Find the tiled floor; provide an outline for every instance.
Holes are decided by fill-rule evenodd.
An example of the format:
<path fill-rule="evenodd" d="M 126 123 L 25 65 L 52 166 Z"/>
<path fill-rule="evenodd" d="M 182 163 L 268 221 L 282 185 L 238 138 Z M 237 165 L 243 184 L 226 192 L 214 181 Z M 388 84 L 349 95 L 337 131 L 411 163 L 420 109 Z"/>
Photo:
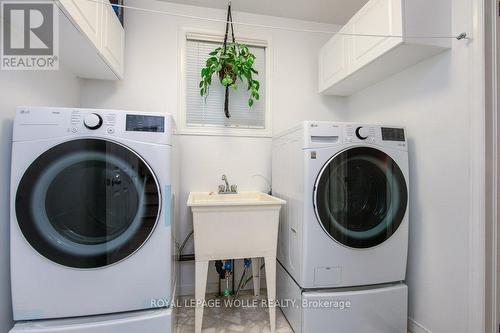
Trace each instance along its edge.
<path fill-rule="evenodd" d="M 260 301 L 265 298 L 265 293 L 257 300 L 250 291 L 244 291 L 239 297 L 241 304 L 236 304 L 232 307 L 225 303 L 223 298 L 219 298 L 214 295 L 207 295 L 207 300 L 215 301 L 220 300 L 220 306 L 206 307 L 204 312 L 203 327 L 202 333 L 270 333 L 268 308 L 260 306 L 254 307 L 254 304 L 261 304 Z M 194 307 L 191 306 L 192 299 L 188 298 L 184 298 L 179 301 L 178 313 L 177 316 L 178 320 L 176 333 L 194 333 Z M 276 333 L 294 333 L 281 311 L 277 308 L 276 315 L 277 313 Z"/>
<path fill-rule="evenodd" d="M 270 332 L 268 308 L 261 305 L 261 300 L 266 298 L 264 294 L 257 300 L 252 293 L 245 291 L 238 298 L 241 302 L 238 301 L 231 306 L 230 301 L 211 295 L 207 297 L 207 305 L 210 299 L 213 306 L 206 307 L 204 311 L 203 328 L 203 333 L 265 333 Z M 191 306 L 191 299 L 184 298 L 179 301 L 178 314 L 178 321 L 176 333 L 190 333 L 194 332 L 194 307 Z M 294 333 L 287 321 L 279 309 L 275 312 L 277 313 L 276 333 Z M 218 300 L 220 304 L 214 304 Z"/>

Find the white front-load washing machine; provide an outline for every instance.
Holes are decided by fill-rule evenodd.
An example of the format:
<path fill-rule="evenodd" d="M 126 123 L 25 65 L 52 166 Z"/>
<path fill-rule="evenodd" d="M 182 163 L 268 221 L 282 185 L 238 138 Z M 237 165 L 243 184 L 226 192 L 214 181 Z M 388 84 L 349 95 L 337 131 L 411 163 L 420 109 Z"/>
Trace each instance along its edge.
<path fill-rule="evenodd" d="M 281 214 L 278 246 L 277 297 L 282 310 L 296 333 L 304 333 L 333 331 L 341 333 L 365 332 L 378 333 L 407 333 L 407 287 L 404 283 L 408 248 L 408 155 L 405 129 L 396 127 L 346 123 L 310 121 L 273 138 L 272 186 L 274 195 L 288 201 Z"/>
<path fill-rule="evenodd" d="M 272 176 L 273 194 L 289 202 L 281 216 L 278 252 L 278 260 L 302 288 L 320 288 L 362 286 L 405 280 L 408 243 L 408 155 L 405 130 L 397 127 L 328 122 L 305 122 L 299 126 L 273 139 L 273 155 Z"/>
<path fill-rule="evenodd" d="M 21 107 L 17 109 L 14 124 L 12 155 L 11 200 L 11 274 L 13 313 L 15 321 L 109 314 L 169 306 L 173 294 L 175 279 L 175 248 L 173 238 L 173 205 L 175 186 L 172 153 L 173 149 L 172 132 L 173 122 L 170 116 L 151 113 L 108 110 Z"/>

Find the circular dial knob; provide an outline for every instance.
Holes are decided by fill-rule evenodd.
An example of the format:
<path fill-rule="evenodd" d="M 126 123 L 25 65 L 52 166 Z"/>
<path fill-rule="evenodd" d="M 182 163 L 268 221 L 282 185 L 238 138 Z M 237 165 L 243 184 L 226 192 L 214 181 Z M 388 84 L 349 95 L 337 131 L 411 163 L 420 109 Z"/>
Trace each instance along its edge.
<path fill-rule="evenodd" d="M 95 113 L 91 113 L 91 114 L 86 115 L 84 119 L 84 125 L 89 129 L 93 130 L 97 129 L 101 127 L 103 123 L 102 117 L 99 115 Z"/>
<path fill-rule="evenodd" d="M 355 132 L 356 135 L 358 139 L 362 140 L 366 140 L 369 136 L 369 130 L 367 128 L 363 127 L 358 127 Z"/>

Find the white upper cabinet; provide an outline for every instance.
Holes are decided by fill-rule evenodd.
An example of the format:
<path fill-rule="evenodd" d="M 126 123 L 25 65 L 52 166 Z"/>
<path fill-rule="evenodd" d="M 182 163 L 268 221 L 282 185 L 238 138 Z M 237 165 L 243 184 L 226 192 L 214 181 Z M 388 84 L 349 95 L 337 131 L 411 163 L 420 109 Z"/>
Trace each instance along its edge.
<path fill-rule="evenodd" d="M 101 52 L 107 60 L 112 68 L 114 68 L 122 77 L 124 61 L 124 41 L 125 37 L 124 30 L 111 6 L 104 6 L 103 11 L 103 15 L 102 42 L 102 47 Z"/>
<path fill-rule="evenodd" d="M 402 16 L 401 1 L 397 0 L 378 0 L 371 1 L 358 12 L 349 22 L 347 26 L 347 32 L 360 36 L 352 36 L 350 45 L 352 53 L 351 61 L 352 69 L 356 70 L 366 65 L 397 45 L 402 42 L 402 38 L 386 37 L 373 37 L 361 36 L 362 34 L 366 34 L 388 36 L 401 36 L 403 31 L 402 22 Z"/>
<path fill-rule="evenodd" d="M 320 57 L 319 68 L 320 81 L 325 85 L 329 85 L 343 78 L 348 74 L 349 64 L 348 65 L 349 59 L 348 55 L 349 53 L 347 39 L 345 36 L 337 35 L 330 39 L 323 49 L 323 56 Z"/>
<path fill-rule="evenodd" d="M 346 35 L 337 34 L 328 41 L 320 51 L 319 58 L 319 91 L 326 94 L 348 96 L 360 90 L 410 66 L 424 59 L 450 48 L 451 40 L 445 39 L 421 38 L 432 36 L 451 36 L 451 0 L 370 0 L 361 10 L 356 13 L 340 31 Z M 373 37 L 369 35 L 374 35 L 382 37 Z"/>
<path fill-rule="evenodd" d="M 122 79 L 124 70 L 124 49 L 125 31 L 111 6 L 104 2 L 96 2 L 84 0 L 57 0 L 56 2 L 60 9 L 60 53 L 61 62 L 78 76 L 82 78 L 110 80 Z"/>
<path fill-rule="evenodd" d="M 96 2 L 77 0 L 59 0 L 66 13 L 76 22 L 81 30 L 96 47 L 100 47 L 100 39 L 102 8 L 103 7 L 102 3 Z"/>

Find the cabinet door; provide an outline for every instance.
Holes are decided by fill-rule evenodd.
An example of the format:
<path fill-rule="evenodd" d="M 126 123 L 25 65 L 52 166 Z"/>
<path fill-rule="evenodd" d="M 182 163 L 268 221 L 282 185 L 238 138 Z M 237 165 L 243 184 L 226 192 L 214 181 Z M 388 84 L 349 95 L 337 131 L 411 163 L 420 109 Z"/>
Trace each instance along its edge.
<path fill-rule="evenodd" d="M 385 37 L 357 36 L 353 36 L 352 39 L 350 56 L 351 70 L 355 71 L 369 63 L 404 41 L 402 38 L 388 37 L 389 36 L 401 36 L 403 32 L 402 12 L 403 8 L 401 0 L 370 0 L 349 22 L 345 28 L 347 32 L 358 35 L 382 35 Z"/>
<path fill-rule="evenodd" d="M 75 0 L 59 0 L 59 2 L 71 20 L 89 39 L 97 48 L 101 48 L 101 18 L 103 5 L 98 2 Z"/>
<path fill-rule="evenodd" d="M 105 5 L 103 9 L 103 14 L 102 45 L 101 52 L 105 59 L 118 77 L 123 78 L 124 56 L 124 43 L 125 33 L 123 28 L 111 6 Z"/>
<path fill-rule="evenodd" d="M 349 65 L 349 49 L 348 47 L 349 37 L 342 35 L 334 35 L 321 50 L 319 57 L 319 89 L 321 93 L 334 83 L 338 82 L 348 75 Z"/>

